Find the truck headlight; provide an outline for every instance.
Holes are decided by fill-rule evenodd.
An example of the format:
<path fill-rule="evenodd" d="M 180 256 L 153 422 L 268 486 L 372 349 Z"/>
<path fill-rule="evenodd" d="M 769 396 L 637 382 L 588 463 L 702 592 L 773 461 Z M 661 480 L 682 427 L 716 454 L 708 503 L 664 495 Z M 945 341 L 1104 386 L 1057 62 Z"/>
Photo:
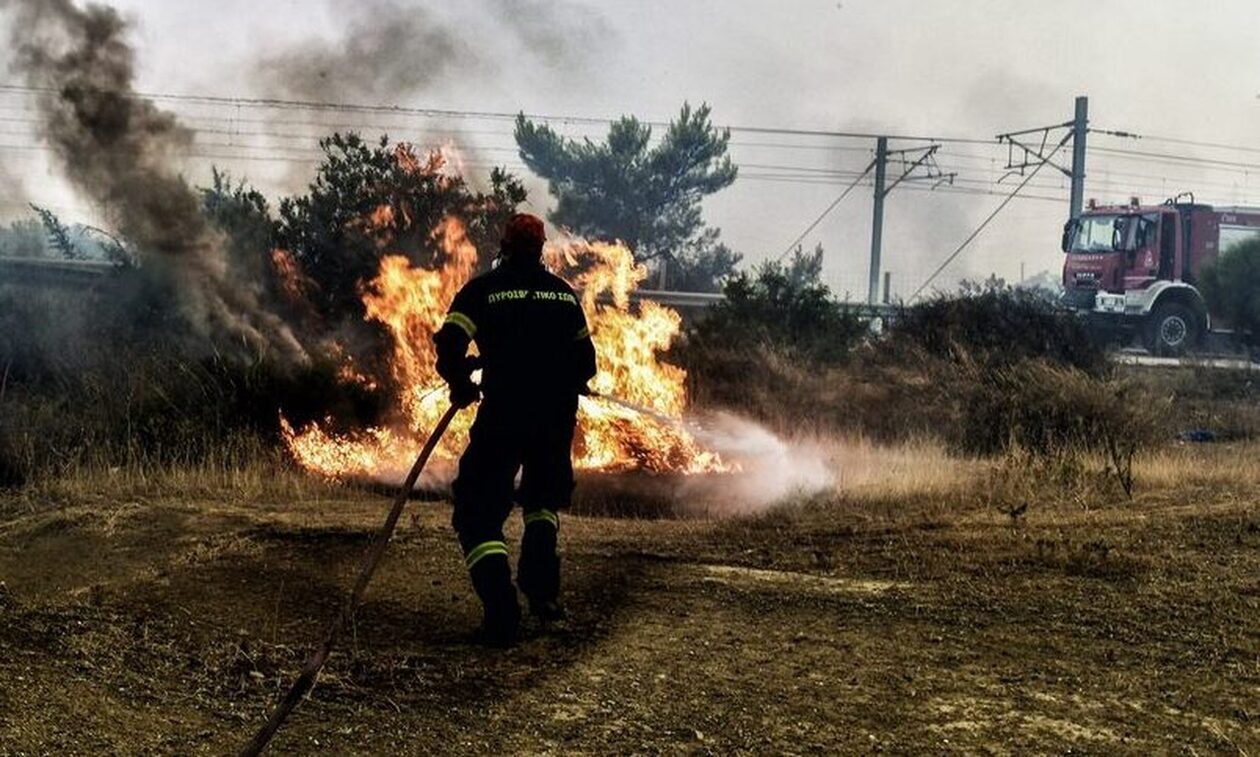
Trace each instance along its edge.
<path fill-rule="evenodd" d="M 1100 292 L 1097 296 L 1095 302 L 1095 310 L 1099 312 L 1112 313 L 1123 313 L 1125 310 L 1125 296 L 1121 294 L 1104 293 Z"/>

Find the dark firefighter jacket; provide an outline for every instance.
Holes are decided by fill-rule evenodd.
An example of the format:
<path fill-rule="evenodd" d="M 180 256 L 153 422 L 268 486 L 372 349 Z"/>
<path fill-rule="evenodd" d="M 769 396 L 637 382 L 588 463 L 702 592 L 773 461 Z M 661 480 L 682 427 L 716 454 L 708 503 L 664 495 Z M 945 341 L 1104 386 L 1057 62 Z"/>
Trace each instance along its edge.
<path fill-rule="evenodd" d="M 596 373 L 595 353 L 581 305 L 569 284 L 547 271 L 539 261 L 516 262 L 508 259 L 496 268 L 469 281 L 456 295 L 443 325 L 435 336 L 438 372 L 453 388 L 468 384 L 473 366 L 466 354 L 471 341 L 476 343 L 482 368 L 481 389 L 487 401 L 572 402 Z"/>

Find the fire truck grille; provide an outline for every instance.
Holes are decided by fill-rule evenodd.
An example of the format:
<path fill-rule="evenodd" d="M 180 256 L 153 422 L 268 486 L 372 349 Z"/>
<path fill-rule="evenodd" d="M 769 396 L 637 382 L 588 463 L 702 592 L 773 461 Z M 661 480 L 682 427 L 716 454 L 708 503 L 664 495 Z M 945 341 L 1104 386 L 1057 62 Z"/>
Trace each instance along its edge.
<path fill-rule="evenodd" d="M 1070 308 L 1081 310 L 1093 310 L 1097 294 L 1097 289 L 1072 288 L 1065 291 L 1063 299 L 1065 305 Z"/>

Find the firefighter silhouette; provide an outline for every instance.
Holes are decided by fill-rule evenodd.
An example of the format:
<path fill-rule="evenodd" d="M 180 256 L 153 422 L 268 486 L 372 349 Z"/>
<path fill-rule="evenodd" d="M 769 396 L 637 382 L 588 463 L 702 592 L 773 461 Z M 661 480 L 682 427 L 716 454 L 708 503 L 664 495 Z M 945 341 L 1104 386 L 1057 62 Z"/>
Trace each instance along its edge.
<path fill-rule="evenodd" d="M 438 372 L 448 384 L 452 403 L 464 407 L 482 398 L 453 486 L 453 522 L 475 590 L 484 607 L 481 641 L 494 646 L 512 645 L 518 636 L 521 618 L 516 586 L 525 595 L 531 612 L 545 624 L 564 617 L 559 604 L 560 562 L 557 552 L 559 514 L 569 503 L 574 483 L 571 454 L 578 400 L 596 371 L 595 353 L 582 308 L 571 286 L 544 268 L 541 257 L 545 236 L 542 220 L 530 214 L 517 214 L 509 220 L 502 238 L 498 266 L 468 282 L 456 295 L 443 325 L 435 336 Z M 524 530 L 514 588 L 503 529 L 516 501 L 523 508 Z M 480 384 L 473 383 L 472 372 L 478 363 L 482 371 Z M 475 363 L 467 352 L 474 342 L 479 356 Z M 521 476 L 519 490 L 514 490 L 517 472 Z"/>

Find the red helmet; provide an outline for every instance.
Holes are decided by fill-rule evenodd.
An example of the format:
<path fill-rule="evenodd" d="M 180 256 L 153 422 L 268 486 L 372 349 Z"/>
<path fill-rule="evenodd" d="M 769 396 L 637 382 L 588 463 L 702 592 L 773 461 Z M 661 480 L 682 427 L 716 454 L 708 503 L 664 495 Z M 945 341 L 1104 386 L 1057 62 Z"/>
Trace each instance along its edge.
<path fill-rule="evenodd" d="M 512 216 L 506 226 L 502 240 L 502 250 L 510 256 L 518 252 L 527 252 L 532 255 L 539 255 L 546 238 L 543 221 L 536 216 L 526 213 L 519 213 Z"/>

